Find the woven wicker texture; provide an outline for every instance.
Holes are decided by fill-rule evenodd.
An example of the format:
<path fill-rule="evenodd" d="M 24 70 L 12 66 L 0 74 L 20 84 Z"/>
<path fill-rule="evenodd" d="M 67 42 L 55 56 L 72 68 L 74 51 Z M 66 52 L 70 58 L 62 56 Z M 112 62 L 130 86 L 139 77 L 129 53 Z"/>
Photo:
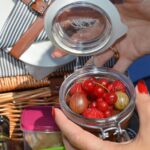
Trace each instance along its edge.
<path fill-rule="evenodd" d="M 33 77 L 28 75 L 27 76 L 23 76 L 9 77 L 0 78 L 0 92 L 4 92 L 18 90 L 23 90 L 27 89 L 32 88 L 44 87 L 50 85 L 50 81 L 46 79 L 42 80 L 38 80 L 40 81 L 33 79 Z"/>
<path fill-rule="evenodd" d="M 38 80 L 34 79 L 31 75 L 26 75 L 10 77 L 6 77 L 0 78 L 0 93 L 5 92 L 20 90 L 33 89 L 43 87 L 44 87 L 48 86 L 54 83 L 51 82 L 57 83 L 61 82 L 63 80 L 63 76 L 68 74 L 70 73 L 62 73 L 56 72 L 58 73 L 50 74 L 52 75 L 42 80 Z"/>
<path fill-rule="evenodd" d="M 46 79 L 43 81 L 35 82 L 35 80 L 28 76 L 24 77 L 23 75 L 22 80 L 31 78 L 29 79 L 31 80 L 27 80 L 28 82 L 21 84 L 20 83 L 22 82 L 17 81 L 17 78 L 19 78 L 19 80 L 21 80 L 19 76 L 15 78 L 13 82 L 11 77 L 11 79 L 8 78 L 7 80 L 10 80 L 11 83 L 14 84 L 13 89 L 21 89 L 23 90 L 22 91 L 13 92 L 9 92 L 1 93 L 0 96 L 0 115 L 4 115 L 4 116 L 8 117 L 10 126 L 9 133 L 10 131 L 10 139 L 15 140 L 23 140 L 23 134 L 20 128 L 20 118 L 22 109 L 28 106 L 46 105 L 50 105 L 56 103 L 58 103 L 58 89 L 61 84 L 63 80 L 63 77 L 59 77 L 55 78 L 51 77 L 50 79 Z M 4 82 L 6 87 L 9 82 Z M 24 90 L 23 89 L 27 87 L 28 87 L 28 90 Z M 41 86 L 45 86 L 48 85 L 47 87 L 43 87 Z M 9 90 L 11 89 L 13 88 L 9 88 Z"/>

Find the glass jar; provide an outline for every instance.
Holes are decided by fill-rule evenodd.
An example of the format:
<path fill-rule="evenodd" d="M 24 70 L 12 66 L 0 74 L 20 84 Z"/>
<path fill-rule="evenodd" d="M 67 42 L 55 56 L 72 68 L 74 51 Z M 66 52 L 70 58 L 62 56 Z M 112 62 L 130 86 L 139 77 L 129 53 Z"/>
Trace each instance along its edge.
<path fill-rule="evenodd" d="M 128 121 L 132 115 L 133 112 L 135 107 L 135 92 L 134 87 L 132 83 L 128 77 L 123 74 L 120 73 L 109 68 L 98 68 L 95 66 L 86 66 L 81 69 L 76 70 L 76 71 L 65 79 L 60 88 L 59 97 L 60 101 L 60 105 L 62 109 L 65 114 L 70 120 L 92 132 L 99 136 L 103 139 L 111 138 L 112 136 L 115 137 L 115 141 L 126 141 L 130 139 L 125 129 L 126 126 Z M 114 80 L 120 80 L 124 84 L 126 88 L 126 92 L 129 98 L 129 103 L 125 109 L 120 112 L 120 113 L 108 118 L 100 119 L 93 119 L 85 118 L 85 117 L 74 112 L 70 109 L 66 102 L 66 97 L 69 90 L 73 83 L 77 81 L 82 78 L 86 77 L 89 76 L 102 77 L 113 81 Z"/>
<path fill-rule="evenodd" d="M 53 1 L 48 9 L 44 18 L 44 24 L 45 30 L 49 39 L 55 46 L 71 54 L 79 56 L 95 55 L 95 54 L 103 52 L 113 45 L 115 41 L 125 34 L 127 31 L 127 26 L 122 23 L 119 13 L 116 7 L 108 0 L 100 0 L 102 1 L 96 0 L 66 0 L 64 1 Z"/>

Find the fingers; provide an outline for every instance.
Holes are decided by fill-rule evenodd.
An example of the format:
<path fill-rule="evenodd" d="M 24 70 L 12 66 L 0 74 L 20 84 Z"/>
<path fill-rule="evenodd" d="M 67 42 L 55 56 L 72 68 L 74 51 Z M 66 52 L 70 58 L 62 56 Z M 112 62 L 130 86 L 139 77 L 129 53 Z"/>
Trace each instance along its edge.
<path fill-rule="evenodd" d="M 112 58 L 114 54 L 112 50 L 110 50 L 106 51 L 107 52 L 101 54 L 97 56 L 94 56 L 94 61 L 93 58 L 89 59 L 86 64 L 92 64 L 92 63 L 96 65 L 98 67 L 99 67 L 103 66 L 106 62 Z M 124 58 L 126 57 L 120 57 L 116 63 L 113 67 L 113 69 L 114 69 L 120 72 L 124 73 L 127 69 L 132 63 L 132 61 L 129 61 L 131 60 Z"/>
<path fill-rule="evenodd" d="M 144 80 L 139 80 L 137 84 L 137 92 L 140 93 L 147 94 L 148 96 L 149 92 L 147 86 Z"/>
<path fill-rule="evenodd" d="M 149 121 L 150 115 L 150 96 L 146 94 L 143 94 L 137 93 L 137 102 L 136 100 L 138 115 L 139 113 L 139 121 L 140 126 L 138 136 L 139 134 L 138 139 L 140 142 L 140 139 L 147 141 L 147 139 L 149 144 L 149 137 L 145 136 L 145 133 L 150 133 L 150 119 Z"/>
<path fill-rule="evenodd" d="M 104 65 L 113 55 L 114 54 L 109 48 L 109 50 L 101 54 L 93 56 L 94 57 L 90 59 L 85 63 L 88 64 L 94 64 L 98 67 L 100 67 Z"/>
<path fill-rule="evenodd" d="M 100 147 L 104 147 L 104 142 L 92 134 L 91 134 L 88 132 L 87 132 L 69 120 L 65 117 L 65 116 L 61 111 L 61 110 L 55 108 L 55 120 L 60 129 L 63 133 L 66 138 L 68 139 L 71 144 L 75 146 L 79 149 L 86 150 L 93 150 L 91 149 L 98 150 L 102 148 Z"/>
<path fill-rule="evenodd" d="M 124 73 L 132 63 L 132 62 L 125 58 L 124 57 L 120 57 L 116 63 L 113 67 L 113 69 L 114 69 L 120 72 Z"/>
<path fill-rule="evenodd" d="M 114 54 L 112 50 L 108 49 L 110 50 L 108 50 L 105 52 L 99 55 L 94 57 L 94 64 L 99 67 L 103 65 L 109 60 L 110 60 L 113 55 Z"/>
<path fill-rule="evenodd" d="M 101 54 L 97 55 L 94 56 L 87 61 L 85 65 L 88 65 L 93 64 L 98 67 L 100 67 L 104 65 L 107 61 L 111 59 L 111 57 L 113 57 L 114 52 L 113 54 L 112 50 L 108 49 L 110 50 L 108 50 L 105 52 Z"/>
<path fill-rule="evenodd" d="M 146 94 L 142 94 L 138 92 L 137 93 L 137 97 L 136 102 L 138 111 L 140 118 L 141 119 L 143 120 L 143 118 L 146 122 L 147 120 L 150 116 L 150 96 Z M 148 115 L 149 113 L 149 117 L 145 117 Z M 140 122 L 143 123 L 143 121 Z"/>
<path fill-rule="evenodd" d="M 67 55 L 67 53 L 59 49 L 55 49 L 52 53 L 51 56 L 54 58 L 58 58 L 63 57 Z"/>
<path fill-rule="evenodd" d="M 66 150 L 78 150 L 76 148 L 71 145 L 65 136 L 62 136 L 63 140 L 63 144 L 64 144 Z"/>
<path fill-rule="evenodd" d="M 147 87 L 145 83 L 143 82 L 145 81 L 139 81 L 136 87 L 136 92 L 137 96 L 136 101 L 138 111 L 140 119 L 141 130 L 142 129 L 144 129 L 143 126 L 150 125 L 150 120 L 148 125 L 148 120 L 147 120 L 150 116 L 150 95 L 148 93 Z M 149 126 L 148 127 L 149 129 Z"/>
<path fill-rule="evenodd" d="M 147 146 L 148 148 L 150 144 L 149 138 L 149 134 L 146 133 L 150 133 L 150 119 L 149 121 L 150 115 L 150 95 L 149 95 L 147 87 L 144 81 L 140 81 L 137 83 L 136 90 L 137 95 L 136 102 L 138 111 L 140 122 L 140 127 L 138 135 L 136 139 L 135 139 L 137 142 L 136 147 L 138 147 L 140 149 L 147 149 Z"/>
<path fill-rule="evenodd" d="M 149 107 L 150 103 L 150 96 L 144 93 L 139 93 L 137 89 L 136 91 L 136 97 L 137 95 L 136 101 L 138 112 L 141 117 L 139 118 L 145 118 L 143 114 L 145 114 L 145 112 L 148 106 L 149 108 L 150 106 Z"/>

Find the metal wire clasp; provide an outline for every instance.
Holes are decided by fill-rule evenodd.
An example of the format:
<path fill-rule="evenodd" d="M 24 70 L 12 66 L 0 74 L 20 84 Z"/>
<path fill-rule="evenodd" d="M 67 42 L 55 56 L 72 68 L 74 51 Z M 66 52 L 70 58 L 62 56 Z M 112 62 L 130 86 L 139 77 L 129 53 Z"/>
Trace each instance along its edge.
<path fill-rule="evenodd" d="M 55 0 L 42 0 L 49 5 L 51 4 L 49 3 L 51 3 Z"/>
<path fill-rule="evenodd" d="M 35 1 L 37 0 L 31 0 L 28 4 L 29 7 L 33 6 L 31 5 L 37 2 Z"/>
<path fill-rule="evenodd" d="M 28 5 L 30 8 L 32 5 L 32 4 L 36 3 L 37 0 L 31 0 Z M 51 2 L 52 1 L 54 0 L 43 0 L 43 2 L 47 3 L 49 5 Z"/>
<path fill-rule="evenodd" d="M 40 14 L 44 14 L 46 10 L 53 0 L 43 0 L 37 1 L 39 0 L 30 0 L 30 3 L 29 1 L 28 6 L 31 10 Z M 34 4 L 38 6 L 35 7 L 31 6 Z"/>
<path fill-rule="evenodd" d="M 115 141 L 118 142 L 123 142 L 131 140 L 130 139 L 130 138 L 126 130 L 121 128 L 119 124 L 118 127 L 116 126 L 105 129 L 100 128 L 100 132 L 101 131 L 99 135 L 101 137 L 99 138 L 106 139 L 110 137 L 110 132 L 114 132 L 113 133 L 112 135 L 115 137 Z"/>

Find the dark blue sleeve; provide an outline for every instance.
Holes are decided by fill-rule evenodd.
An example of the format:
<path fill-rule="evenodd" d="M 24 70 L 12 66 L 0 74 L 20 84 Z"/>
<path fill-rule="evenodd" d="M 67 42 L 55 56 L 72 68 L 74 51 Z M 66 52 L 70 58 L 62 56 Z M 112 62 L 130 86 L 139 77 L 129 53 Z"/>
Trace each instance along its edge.
<path fill-rule="evenodd" d="M 150 79 L 150 55 L 146 55 L 142 57 L 137 60 L 130 66 L 128 70 L 128 74 L 132 81 L 135 82 L 140 79 L 147 78 L 149 77 Z"/>

